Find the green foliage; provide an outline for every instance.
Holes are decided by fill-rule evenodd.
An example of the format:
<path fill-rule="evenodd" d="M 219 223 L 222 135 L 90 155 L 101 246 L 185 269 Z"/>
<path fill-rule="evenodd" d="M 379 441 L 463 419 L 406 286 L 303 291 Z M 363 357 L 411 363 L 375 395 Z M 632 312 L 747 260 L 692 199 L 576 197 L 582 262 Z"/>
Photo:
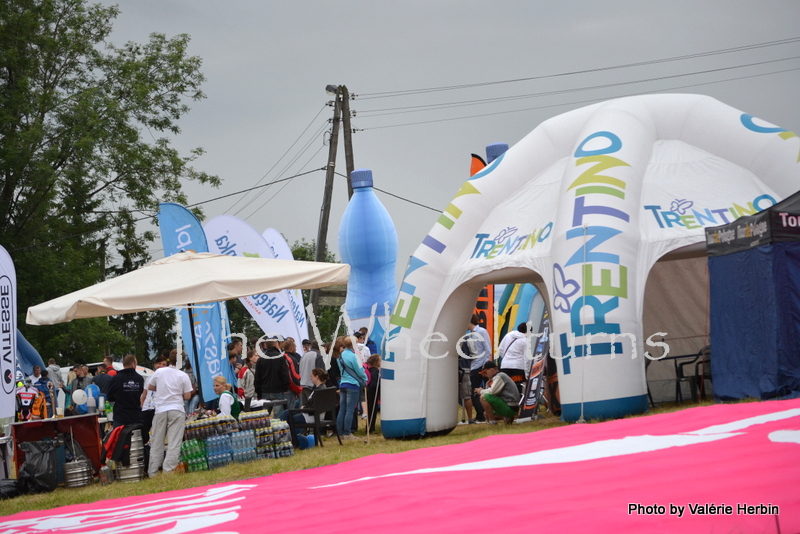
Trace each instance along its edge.
<path fill-rule="evenodd" d="M 246 309 L 239 299 L 226 302 L 227 311 L 229 320 L 230 330 L 232 334 L 244 334 L 246 340 L 262 337 L 263 333 L 258 324 L 252 316 Z"/>
<path fill-rule="evenodd" d="M 95 359 L 99 354 L 135 351 L 138 357 L 166 342 L 168 317 L 164 312 L 106 320 L 80 321 L 52 327 L 25 327 L 24 316 L 27 307 L 98 282 L 106 276 L 127 272 L 150 260 L 146 245 L 154 236 L 135 227 L 141 218 L 155 217 L 160 201 L 186 202 L 180 182 L 187 179 L 217 187 L 220 179 L 192 169 L 192 163 L 203 151 L 198 148 L 182 156 L 169 141 L 180 132 L 178 121 L 189 109 L 186 101 L 202 99 L 200 59 L 187 54 L 189 37 L 152 34 L 147 44 L 129 43 L 119 47 L 107 42 L 118 8 L 87 4 L 86 0 L 6 0 L 0 3 L 0 243 L 10 252 L 18 271 L 20 329 L 46 358 L 60 354 L 68 361 Z"/>
<path fill-rule="evenodd" d="M 316 241 L 307 242 L 304 238 L 299 241 L 295 241 L 291 248 L 292 253 L 295 260 L 304 261 L 315 261 L 316 249 Z M 337 259 L 335 254 L 328 249 L 327 244 L 326 247 L 323 261 L 329 263 L 340 263 Z"/>

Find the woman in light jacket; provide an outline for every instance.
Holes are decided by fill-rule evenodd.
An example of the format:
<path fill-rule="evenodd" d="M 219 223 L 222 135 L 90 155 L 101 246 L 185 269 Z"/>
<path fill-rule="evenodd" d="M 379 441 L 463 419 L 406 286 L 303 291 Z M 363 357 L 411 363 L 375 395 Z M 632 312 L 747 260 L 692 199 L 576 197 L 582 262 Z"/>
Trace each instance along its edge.
<path fill-rule="evenodd" d="M 339 386 L 340 396 L 339 412 L 337 418 L 337 427 L 342 439 L 356 439 L 351 432 L 351 428 L 353 421 L 354 413 L 359 401 L 359 392 L 366 384 L 367 378 L 360 358 L 354 353 L 351 336 L 342 336 L 336 339 L 332 352 L 340 357 L 336 360 L 341 374 L 341 378 Z"/>

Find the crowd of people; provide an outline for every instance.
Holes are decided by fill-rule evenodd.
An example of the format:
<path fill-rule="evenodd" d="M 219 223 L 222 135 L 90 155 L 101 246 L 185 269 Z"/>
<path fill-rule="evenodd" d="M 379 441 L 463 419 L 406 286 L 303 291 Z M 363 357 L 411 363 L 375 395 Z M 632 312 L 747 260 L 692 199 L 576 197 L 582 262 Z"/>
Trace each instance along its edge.
<path fill-rule="evenodd" d="M 227 346 L 234 384 L 221 375 L 215 377 L 213 384 L 215 399 L 209 402 L 202 401 L 196 377 L 189 358 L 182 354 L 183 364 L 179 370 L 176 349 L 163 351 L 153 362 L 154 373 L 146 378 L 137 372 L 138 361 L 134 355 L 126 355 L 122 360 L 122 369 L 116 369 L 112 358 L 108 357 L 91 372 L 88 365 L 80 363 L 70 367 L 65 381 L 61 369 L 52 358 L 46 370 L 35 365 L 32 375 L 24 379 L 22 393 L 30 389 L 32 399 L 41 399 L 43 406 L 27 411 L 23 419 L 48 418 L 56 413 L 59 390 L 64 392 L 62 407 L 66 415 L 75 414 L 85 401 L 75 402 L 73 396 L 78 390 L 89 391 L 92 384 L 97 387 L 99 403 L 108 400 L 113 406 L 112 428 L 140 425 L 146 452 L 147 471 L 150 476 L 173 471 L 178 465 L 186 418 L 199 410 L 238 417 L 241 411 L 259 409 L 266 404 L 272 411 L 273 417 L 286 419 L 292 408 L 313 408 L 313 392 L 321 388 L 336 388 L 340 399 L 337 421 L 340 437 L 352 440 L 361 419 L 371 432 L 375 432 L 380 400 L 380 357 L 374 352 L 376 345 L 367 341 L 366 328 L 349 336 L 343 336 L 321 348 L 316 341 L 302 340 L 300 351 L 293 338 L 265 337 L 251 340 L 246 346 L 238 339 Z"/>
<path fill-rule="evenodd" d="M 293 338 L 264 337 L 250 340 L 246 346 L 238 339 L 227 346 L 234 384 L 221 375 L 214 377 L 213 387 L 216 398 L 210 402 L 202 402 L 197 378 L 186 355 L 182 354 L 183 367 L 179 370 L 177 349 L 166 350 L 153 360 L 154 373 L 146 378 L 137 372 L 138 361 L 134 355 L 125 355 L 121 369 L 116 369 L 112 358 L 106 357 L 92 376 L 86 364 L 73 365 L 64 381 L 61 369 L 52 358 L 44 370 L 36 365 L 24 385 L 43 406 L 31 411 L 31 418 L 52 416 L 58 408 L 58 391 L 64 391 L 64 410 L 68 415 L 76 409 L 73 394 L 94 384 L 102 397 L 113 404 L 113 428 L 140 424 L 144 443 L 149 442 L 147 471 L 150 476 L 172 471 L 178 467 L 186 417 L 200 409 L 238 418 L 240 413 L 268 406 L 276 418 L 308 422 L 314 405 L 314 393 L 323 388 L 335 388 L 338 395 L 338 408 L 334 416 L 339 436 L 345 440 L 353 440 L 362 420 L 367 433 L 375 433 L 380 409 L 381 357 L 365 328 L 321 346 L 315 341 L 302 340 L 300 349 Z M 472 315 L 463 343 L 459 347 L 459 394 L 465 418 L 471 424 L 482 422 L 495 424 L 500 418 L 511 424 L 516 416 L 526 377 L 527 326 L 524 322 L 502 340 L 497 354 L 500 366 L 494 361 L 490 338 L 477 315 Z M 301 414 L 290 410 L 304 408 Z"/>

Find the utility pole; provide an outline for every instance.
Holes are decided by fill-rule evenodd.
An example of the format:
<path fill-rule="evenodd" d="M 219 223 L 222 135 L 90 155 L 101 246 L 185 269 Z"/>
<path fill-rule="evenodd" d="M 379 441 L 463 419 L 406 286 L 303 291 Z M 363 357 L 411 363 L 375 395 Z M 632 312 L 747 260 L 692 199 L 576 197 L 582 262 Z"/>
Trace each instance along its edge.
<path fill-rule="evenodd" d="M 346 86 L 338 86 L 342 96 L 342 113 L 344 141 L 344 148 L 346 163 L 348 194 L 348 199 L 352 198 L 353 192 L 351 174 L 354 169 L 354 164 L 352 140 L 352 130 L 350 120 L 350 108 L 349 104 L 350 96 Z"/>
<path fill-rule="evenodd" d="M 334 107 L 334 115 L 332 121 L 332 128 L 329 143 L 329 152 L 324 191 L 317 237 L 316 241 L 315 262 L 324 262 L 333 185 L 336 157 L 338 146 L 338 134 L 342 108 L 342 88 L 346 94 L 345 86 L 340 86 L 336 89 Z M 316 313 L 319 303 L 320 289 L 312 289 L 310 293 L 310 303 L 313 313 Z"/>

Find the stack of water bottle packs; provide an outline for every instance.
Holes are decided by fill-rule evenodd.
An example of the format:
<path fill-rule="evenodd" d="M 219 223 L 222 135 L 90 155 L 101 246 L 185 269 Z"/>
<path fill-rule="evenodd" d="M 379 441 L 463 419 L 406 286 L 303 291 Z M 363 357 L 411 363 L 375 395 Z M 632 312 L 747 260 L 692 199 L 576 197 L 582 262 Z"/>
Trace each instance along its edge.
<path fill-rule="evenodd" d="M 224 434 L 240 430 L 239 424 L 233 416 L 225 415 L 219 415 L 217 416 L 204 418 L 186 422 L 185 427 L 184 440 L 195 439 L 201 439 L 216 435 Z"/>
<path fill-rule="evenodd" d="M 294 455 L 288 423 L 281 421 L 272 421 L 267 411 L 243 412 L 238 422 L 230 416 L 218 416 L 187 422 L 185 430 L 185 440 L 181 448 L 181 456 L 188 472 L 200 471 L 226 466 L 233 462 L 246 462 L 261 458 L 279 458 Z"/>
<path fill-rule="evenodd" d="M 288 423 L 281 421 L 273 421 L 270 427 L 258 429 L 255 432 L 257 447 L 257 457 L 272 459 L 291 456 L 295 453 L 291 441 L 291 435 Z"/>
<path fill-rule="evenodd" d="M 260 410 L 262 411 L 243 412 L 240 414 L 239 421 L 239 428 L 242 430 L 255 430 L 270 427 L 271 422 L 268 410 Z"/>
<path fill-rule="evenodd" d="M 207 462 L 209 469 L 213 469 L 229 465 L 232 461 L 232 444 L 230 434 L 211 436 L 206 439 Z"/>

